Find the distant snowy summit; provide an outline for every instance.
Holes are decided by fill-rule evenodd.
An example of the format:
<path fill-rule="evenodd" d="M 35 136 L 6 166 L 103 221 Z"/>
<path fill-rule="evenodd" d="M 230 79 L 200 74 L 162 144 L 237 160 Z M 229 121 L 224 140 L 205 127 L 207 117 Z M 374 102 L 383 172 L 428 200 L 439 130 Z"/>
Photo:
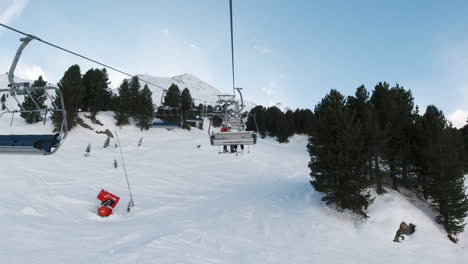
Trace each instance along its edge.
<path fill-rule="evenodd" d="M 190 91 L 191 95 L 195 100 L 196 105 L 203 103 L 214 105 L 218 99 L 218 95 L 225 94 L 213 86 L 203 81 L 197 77 L 186 73 L 172 77 L 161 77 L 153 76 L 146 74 L 141 74 L 137 76 L 141 79 L 148 82 L 153 83 L 167 90 L 173 83 L 177 85 L 181 91 L 187 87 Z M 148 85 L 153 95 L 153 101 L 156 105 L 160 105 L 162 92 L 162 89 L 152 85 Z M 246 105 L 245 110 L 249 110 L 254 107 L 255 107 L 255 103 L 247 101 L 244 101 L 245 105 Z M 141 86 L 145 86 L 145 82 L 140 81 Z M 238 99 L 238 94 L 236 94 L 236 98 Z"/>
<path fill-rule="evenodd" d="M 3 89 L 8 88 L 9 82 L 8 77 L 8 73 L 3 73 L 5 74 L 0 74 L 0 89 Z M 29 82 L 31 85 L 35 80 L 24 79 L 20 77 L 15 76 L 13 80 L 18 83 Z M 52 85 L 56 86 L 56 84 L 55 83 L 47 82 L 48 85 Z"/>
<path fill-rule="evenodd" d="M 188 88 L 193 98 L 195 98 L 195 104 L 197 105 L 203 103 L 214 105 L 218 98 L 217 95 L 221 94 L 225 94 L 213 86 L 203 81 L 197 77 L 187 73 L 171 77 L 159 77 L 146 74 L 139 74 L 138 77 L 142 80 L 158 85 L 160 87 L 156 87 L 153 85 L 147 85 L 152 92 L 153 103 L 159 106 L 161 101 L 161 97 L 163 92 L 161 88 L 168 89 L 173 83 L 177 85 L 182 93 L 183 88 Z M 9 83 L 7 74 L 0 74 L 0 88 L 7 88 Z M 249 110 L 255 106 L 255 103 L 248 101 L 244 101 L 245 105 L 246 105 L 245 110 Z M 26 80 L 15 77 L 15 81 L 20 82 L 33 82 L 30 80 Z M 118 86 L 113 87 L 113 92 L 117 92 Z M 145 85 L 145 82 L 139 81 L 142 87 Z M 248 95 L 244 94 L 244 98 L 248 97 Z M 239 99 L 237 93 L 235 98 Z"/>
<path fill-rule="evenodd" d="M 193 98 L 198 99 L 194 102 L 197 104 L 204 103 L 204 101 L 215 101 L 219 98 L 216 96 L 223 93 L 218 89 L 194 76 L 186 73 L 185 74 L 179 75 L 172 77 L 161 77 L 153 76 L 146 74 L 141 74 L 137 76 L 141 79 L 148 82 L 156 84 L 164 89 L 168 89 L 173 83 L 177 85 L 181 91 L 186 88 L 188 88 Z M 153 94 L 153 102 L 158 105 L 160 104 L 162 92 L 162 89 L 152 85 L 148 85 Z M 141 86 L 145 86 L 145 82 L 140 81 Z"/>

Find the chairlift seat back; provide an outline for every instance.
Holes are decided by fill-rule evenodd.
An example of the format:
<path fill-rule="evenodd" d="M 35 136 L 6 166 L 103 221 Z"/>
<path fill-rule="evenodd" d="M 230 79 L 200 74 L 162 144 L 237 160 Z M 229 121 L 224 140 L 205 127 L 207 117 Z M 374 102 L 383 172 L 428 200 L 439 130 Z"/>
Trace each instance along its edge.
<path fill-rule="evenodd" d="M 154 127 L 161 128 L 178 128 L 180 127 L 180 123 L 176 122 L 154 122 L 150 124 L 152 125 L 150 126 Z"/>
<path fill-rule="evenodd" d="M 223 132 L 213 133 L 210 138 L 211 145 L 215 146 L 230 145 L 252 145 L 256 144 L 257 138 L 257 134 L 252 131 L 238 131 L 234 132 Z"/>
<path fill-rule="evenodd" d="M 186 119 L 185 122 L 192 123 L 203 122 L 203 119 L 201 118 L 188 118 L 190 119 Z"/>
<path fill-rule="evenodd" d="M 47 134 L 45 135 L 0 135 L 0 154 L 42 154 L 46 155 L 52 153 L 52 148 L 57 147 L 60 142 L 59 138 L 59 134 Z"/>

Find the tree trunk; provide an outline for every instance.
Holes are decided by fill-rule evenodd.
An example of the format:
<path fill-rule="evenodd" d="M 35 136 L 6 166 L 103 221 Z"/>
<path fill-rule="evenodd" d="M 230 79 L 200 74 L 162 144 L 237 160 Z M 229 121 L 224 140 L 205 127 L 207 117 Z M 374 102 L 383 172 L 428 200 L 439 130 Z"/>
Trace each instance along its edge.
<path fill-rule="evenodd" d="M 389 165 L 390 167 L 390 176 L 392 180 L 392 187 L 393 189 L 398 191 L 398 186 L 397 179 L 395 171 L 395 166 L 394 161 L 390 161 Z"/>
<path fill-rule="evenodd" d="M 378 156 L 374 156 L 374 162 L 375 172 L 375 176 L 377 188 L 377 192 L 379 195 L 384 193 L 385 191 L 382 186 L 382 179 L 380 173 L 379 164 L 379 160 Z"/>
<path fill-rule="evenodd" d="M 373 170 L 372 163 L 372 159 L 371 155 L 368 159 L 369 180 L 370 184 L 372 184 L 376 181 L 374 181 Z"/>

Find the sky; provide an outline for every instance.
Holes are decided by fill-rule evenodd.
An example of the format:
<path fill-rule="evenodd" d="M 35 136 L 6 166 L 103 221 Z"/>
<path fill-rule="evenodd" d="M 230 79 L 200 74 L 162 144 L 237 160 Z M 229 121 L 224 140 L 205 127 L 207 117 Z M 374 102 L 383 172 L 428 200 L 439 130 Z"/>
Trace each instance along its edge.
<path fill-rule="evenodd" d="M 242 87 L 246 98 L 259 104 L 273 105 L 281 101 L 282 107 L 299 108 L 313 108 L 332 88 L 351 96 L 362 83 L 370 92 L 378 81 L 385 81 L 393 85 L 397 83 L 412 91 L 422 115 L 427 105 L 434 104 L 458 127 L 467 123 L 468 111 L 468 1 L 404 0 L 340 0 L 233 0 L 236 77 L 236 87 Z M 167 77 L 188 73 L 194 75 L 225 92 L 232 91 L 228 0 L 152 0 L 128 1 L 124 0 L 78 1 L 0 0 L 0 22 L 4 23 L 133 74 L 145 74 Z M 89 68 L 98 67 L 81 59 L 36 42 L 25 51 L 16 75 L 28 79 L 34 79 L 41 73 L 49 82 L 57 82 L 69 66 L 76 64 L 81 66 L 83 73 Z M 20 35 L 0 28 L 0 73 L 6 72 L 19 43 Z M 110 71 L 112 86 L 117 86 L 126 76 Z"/>

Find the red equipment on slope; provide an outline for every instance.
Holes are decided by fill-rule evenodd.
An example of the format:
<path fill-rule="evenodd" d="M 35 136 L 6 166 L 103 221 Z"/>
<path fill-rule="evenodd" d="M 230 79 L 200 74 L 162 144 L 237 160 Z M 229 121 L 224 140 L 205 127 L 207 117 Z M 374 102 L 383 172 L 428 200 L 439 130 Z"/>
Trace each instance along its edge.
<path fill-rule="evenodd" d="M 117 196 L 102 189 L 98 195 L 97 198 L 98 199 L 102 202 L 100 207 L 98 209 L 98 215 L 102 217 L 106 217 L 112 214 L 113 210 L 121 198 Z"/>

